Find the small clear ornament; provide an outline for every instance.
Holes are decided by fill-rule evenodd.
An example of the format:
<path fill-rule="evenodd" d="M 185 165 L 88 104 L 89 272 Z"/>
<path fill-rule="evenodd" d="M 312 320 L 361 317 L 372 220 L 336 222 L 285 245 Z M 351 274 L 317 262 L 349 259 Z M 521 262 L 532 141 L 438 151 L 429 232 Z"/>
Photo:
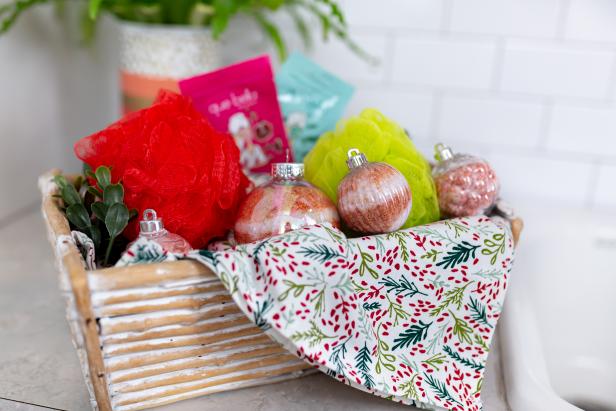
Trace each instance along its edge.
<path fill-rule="evenodd" d="M 177 234 L 170 232 L 164 228 L 163 222 L 157 215 L 156 211 L 152 209 L 146 209 L 143 213 L 143 217 L 139 224 L 140 228 L 139 238 L 145 238 L 149 240 L 154 241 L 160 245 L 165 252 L 184 254 L 192 250 L 191 245 L 184 238 Z M 132 246 L 133 243 L 129 244 L 128 249 Z"/>
<path fill-rule="evenodd" d="M 338 186 L 338 209 L 341 217 L 348 228 L 359 233 L 372 234 L 386 233 L 398 230 L 406 222 L 412 207 L 412 197 L 411 190 L 404 176 L 394 167 L 388 164 L 379 162 L 368 162 L 364 154 L 355 148 L 348 151 L 347 165 L 350 170 Z"/>
<path fill-rule="evenodd" d="M 498 198 L 500 186 L 499 180 L 491 166 L 484 160 L 478 157 L 465 154 L 454 153 L 447 145 L 440 143 L 435 146 L 435 158 L 437 162 L 433 169 L 433 177 L 436 185 L 440 209 L 443 215 L 447 217 L 457 217 L 477 215 L 485 213 L 493 207 Z"/>
<path fill-rule="evenodd" d="M 247 243 L 260 240 L 304 227 L 319 224 L 329 224 L 339 229 L 339 218 L 335 206 L 324 193 L 304 180 L 304 166 L 300 163 L 274 163 L 271 170 L 271 181 L 254 189 L 243 202 L 240 207 L 234 230 L 235 238 L 238 243 Z"/>

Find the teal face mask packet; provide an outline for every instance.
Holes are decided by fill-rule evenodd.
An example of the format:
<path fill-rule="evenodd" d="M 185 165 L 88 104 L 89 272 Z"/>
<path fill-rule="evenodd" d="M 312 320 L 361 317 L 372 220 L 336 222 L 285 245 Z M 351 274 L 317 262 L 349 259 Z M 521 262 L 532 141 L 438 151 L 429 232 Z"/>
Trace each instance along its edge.
<path fill-rule="evenodd" d="M 299 53 L 293 53 L 282 66 L 276 76 L 276 83 L 279 101 L 295 159 L 300 163 L 311 149 L 320 135 L 327 131 L 334 129 L 337 122 L 342 116 L 347 105 L 354 91 L 354 87 L 343 81 Z"/>

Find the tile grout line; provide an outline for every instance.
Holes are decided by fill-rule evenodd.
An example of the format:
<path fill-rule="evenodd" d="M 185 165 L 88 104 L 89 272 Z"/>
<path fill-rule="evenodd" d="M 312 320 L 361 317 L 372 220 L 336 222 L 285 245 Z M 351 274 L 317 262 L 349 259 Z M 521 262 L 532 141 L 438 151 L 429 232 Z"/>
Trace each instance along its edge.
<path fill-rule="evenodd" d="M 565 34 L 570 12 L 571 4 L 570 0 L 561 0 L 559 13 L 557 23 L 555 36 L 556 40 L 563 43 L 567 40 Z"/>
<path fill-rule="evenodd" d="M 22 404 L 30 405 L 46 409 L 57 411 L 69 411 L 59 408 L 51 407 L 33 403 L 28 402 L 24 401 L 16 400 L 3 397 L 0 397 L 0 400 L 4 400 Z"/>

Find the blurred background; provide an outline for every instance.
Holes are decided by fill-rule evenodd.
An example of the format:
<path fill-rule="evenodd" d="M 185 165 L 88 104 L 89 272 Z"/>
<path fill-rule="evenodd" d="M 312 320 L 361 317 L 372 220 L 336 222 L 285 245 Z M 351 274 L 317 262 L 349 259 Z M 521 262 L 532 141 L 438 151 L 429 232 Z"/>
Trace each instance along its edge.
<path fill-rule="evenodd" d="M 381 62 L 377 65 L 367 64 L 336 40 L 317 45 L 308 55 L 318 63 L 355 85 L 357 89 L 347 113 L 356 115 L 364 107 L 376 107 L 402 124 L 425 154 L 431 156 L 434 142 L 445 141 L 459 151 L 473 152 L 488 158 L 501 177 L 504 196 L 510 203 L 536 201 L 599 209 L 616 207 L 616 5 L 610 0 L 347 0 L 343 3 L 354 40 Z M 78 13 L 70 4 L 59 18 L 51 6 L 42 6 L 25 14 L 8 33 L 0 37 L 0 136 L 3 144 L 0 154 L 0 227 L 38 206 L 36 176 L 55 166 L 68 171 L 80 169 L 72 153 L 72 143 L 119 118 L 117 23 L 108 17 L 102 20 L 92 45 L 81 45 Z M 223 36 L 222 62 L 231 63 L 272 49 L 250 20 L 238 19 Z M 302 48 L 288 21 L 281 17 L 279 23 L 284 34 L 290 36 L 290 49 Z"/>

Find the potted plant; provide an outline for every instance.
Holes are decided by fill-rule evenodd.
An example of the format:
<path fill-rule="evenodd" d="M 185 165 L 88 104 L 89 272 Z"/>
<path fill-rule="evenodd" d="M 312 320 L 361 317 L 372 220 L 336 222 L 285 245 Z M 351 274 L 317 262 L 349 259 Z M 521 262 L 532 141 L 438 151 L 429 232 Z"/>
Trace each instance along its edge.
<path fill-rule="evenodd" d="M 271 16 L 276 12 L 287 12 L 306 47 L 310 47 L 312 39 L 312 19 L 318 20 L 325 41 L 331 34 L 347 44 L 357 54 L 366 57 L 365 53 L 350 39 L 343 11 L 336 0 L 81 0 L 85 11 L 82 25 L 84 38 L 90 37 L 94 31 L 96 23 L 102 14 L 110 14 L 119 20 L 120 50 L 120 76 L 124 111 L 129 112 L 149 105 L 160 88 L 177 89 L 177 80 L 219 67 L 220 63 L 219 39 L 234 17 L 247 16 L 255 21 L 274 46 L 280 59 L 284 60 L 288 48 L 281 30 Z M 21 14 L 35 5 L 47 3 L 61 4 L 65 0 L 15 0 L 0 7 L 0 34 L 8 31 Z"/>

